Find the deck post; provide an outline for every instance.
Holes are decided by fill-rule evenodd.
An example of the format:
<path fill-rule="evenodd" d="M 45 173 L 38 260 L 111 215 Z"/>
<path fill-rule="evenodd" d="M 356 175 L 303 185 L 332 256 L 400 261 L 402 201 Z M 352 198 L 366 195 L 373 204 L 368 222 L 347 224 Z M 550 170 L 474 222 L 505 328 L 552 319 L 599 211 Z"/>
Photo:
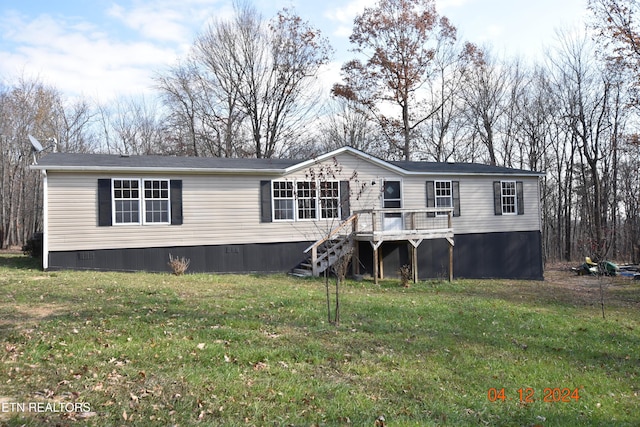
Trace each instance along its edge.
<path fill-rule="evenodd" d="M 312 261 L 312 273 L 315 278 L 319 275 L 318 271 L 317 260 L 318 255 L 317 254 L 317 248 L 315 245 L 312 249 L 312 253 L 311 257 Z"/>
<path fill-rule="evenodd" d="M 454 246 L 452 241 L 449 241 L 449 282 L 453 282 L 453 248 Z M 448 228 L 452 230 L 452 211 L 448 211 Z"/>
<path fill-rule="evenodd" d="M 418 282 L 418 268 L 417 251 L 417 247 L 412 244 L 410 245 L 411 249 L 412 263 L 411 269 L 412 269 L 413 280 L 414 284 Z"/>
<path fill-rule="evenodd" d="M 352 275 L 355 276 L 360 274 L 359 251 L 359 242 L 355 239 L 358 229 L 358 216 L 356 216 L 352 223 L 352 243 L 353 247 L 352 266 Z"/>
<path fill-rule="evenodd" d="M 452 246 L 450 242 L 449 247 L 449 282 L 452 282 L 453 278 L 453 244 Z"/>
<path fill-rule="evenodd" d="M 373 249 L 373 266 L 374 284 L 377 285 L 379 284 L 378 280 L 379 268 L 378 251 L 378 247 L 376 244 Z"/>

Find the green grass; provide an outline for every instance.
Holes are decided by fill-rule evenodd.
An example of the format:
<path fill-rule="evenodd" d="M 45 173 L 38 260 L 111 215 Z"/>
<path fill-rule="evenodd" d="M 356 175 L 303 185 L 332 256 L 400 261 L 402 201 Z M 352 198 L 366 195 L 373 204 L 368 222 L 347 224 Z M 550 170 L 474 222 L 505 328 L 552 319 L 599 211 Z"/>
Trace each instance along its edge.
<path fill-rule="evenodd" d="M 192 274 L 184 276 L 139 273 L 41 272 L 33 261 L 18 255 L 0 255 L 0 407 L 17 403 L 84 403 L 90 413 L 0 411 L 0 422 L 10 426 L 69 425 L 372 426 L 377 416 L 384 415 L 388 426 L 477 425 L 506 426 L 635 426 L 640 425 L 640 282 L 616 281 L 606 287 L 606 319 L 602 318 L 596 279 L 566 277 L 582 287 L 578 289 L 547 282 L 485 281 L 423 282 L 404 289 L 395 281 L 346 283 L 341 296 L 341 326 L 327 324 L 323 281 L 282 276 Z M 563 402 L 543 402 L 544 388 L 578 390 L 579 398 Z M 533 402 L 520 402 L 518 389 L 533 390 Z M 487 391 L 504 389 L 505 400 L 490 401 Z"/>

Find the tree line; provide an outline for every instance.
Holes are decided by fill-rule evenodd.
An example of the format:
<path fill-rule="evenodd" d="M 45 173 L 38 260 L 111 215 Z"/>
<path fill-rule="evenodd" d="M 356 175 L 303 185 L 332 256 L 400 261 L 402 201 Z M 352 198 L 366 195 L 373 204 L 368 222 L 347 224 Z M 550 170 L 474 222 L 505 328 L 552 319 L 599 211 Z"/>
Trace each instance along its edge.
<path fill-rule="evenodd" d="M 92 152 L 270 158 L 275 157 L 306 158 L 347 144 L 387 160 L 410 160 L 475 162 L 547 172 L 540 185 L 544 255 L 548 261 L 572 261 L 586 256 L 640 262 L 640 139 L 637 128 L 640 43 L 635 18 L 640 8 L 635 0 L 590 0 L 591 24 L 580 31 L 558 30 L 557 41 L 539 61 L 499 56 L 490 47 L 459 40 L 454 24 L 437 12 L 434 0 L 381 0 L 355 18 L 350 40 L 354 57 L 342 65 L 340 82 L 335 82 L 328 92 L 322 85 L 322 73 L 334 51 L 320 31 L 289 8 L 266 20 L 249 2 L 236 1 L 231 19 L 216 19 L 194 39 L 190 53 L 154 78 L 157 97 L 123 97 L 102 105 L 83 98 L 70 99 L 37 79 L 17 77 L 0 87 L 0 242 L 3 248 L 23 244 L 33 233 L 42 229 L 41 178 L 28 168 L 33 160 L 28 134 L 55 145 L 50 149 L 62 152 Z"/>

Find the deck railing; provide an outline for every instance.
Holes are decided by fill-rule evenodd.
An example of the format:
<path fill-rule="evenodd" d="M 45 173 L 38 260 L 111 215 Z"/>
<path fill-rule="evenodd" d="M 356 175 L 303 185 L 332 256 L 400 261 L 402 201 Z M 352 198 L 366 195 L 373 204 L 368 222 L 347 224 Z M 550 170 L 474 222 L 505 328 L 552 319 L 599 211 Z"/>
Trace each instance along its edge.
<path fill-rule="evenodd" d="M 453 246 L 453 234 L 452 221 L 453 209 L 447 208 L 425 208 L 421 209 L 378 209 L 362 210 L 355 212 L 326 235 L 307 248 L 304 252 L 310 255 L 310 265 L 312 273 L 315 277 L 328 268 L 337 260 L 352 249 L 353 240 L 361 240 L 370 241 L 373 245 L 375 257 L 377 257 L 377 250 L 384 241 L 395 240 L 405 240 L 411 242 L 416 248 L 423 239 L 438 238 L 447 238 Z M 378 263 L 374 261 L 374 275 L 377 281 L 377 269 Z M 416 265 L 417 260 L 411 262 Z"/>
<path fill-rule="evenodd" d="M 358 218 L 355 231 L 357 237 L 370 237 L 374 240 L 382 238 L 394 236 L 398 237 L 416 235 L 425 235 L 431 232 L 435 232 L 439 233 L 452 231 L 452 221 L 453 209 L 449 208 L 425 208 L 421 209 L 374 209 L 357 211 Z"/>

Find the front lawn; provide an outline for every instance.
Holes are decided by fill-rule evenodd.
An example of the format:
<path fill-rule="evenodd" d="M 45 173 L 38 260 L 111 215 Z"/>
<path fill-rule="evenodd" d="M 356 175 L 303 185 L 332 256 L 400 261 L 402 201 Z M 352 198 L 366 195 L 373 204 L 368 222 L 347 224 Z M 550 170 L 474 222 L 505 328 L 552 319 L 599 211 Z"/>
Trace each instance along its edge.
<path fill-rule="evenodd" d="M 33 261 L 21 256 L 0 254 L 0 425 L 66 425 L 367 426 L 371 426 L 382 414 L 388 426 L 470 425 L 513 426 L 638 426 L 640 422 L 640 281 L 572 277 L 570 272 L 553 272 L 554 280 L 526 282 L 506 280 L 423 282 L 404 289 L 395 281 L 346 283 L 342 290 L 340 327 L 327 323 L 323 280 L 276 276 L 195 274 L 182 276 L 136 273 L 42 272 Z M 604 284 L 606 318 L 602 318 L 599 285 Z"/>

